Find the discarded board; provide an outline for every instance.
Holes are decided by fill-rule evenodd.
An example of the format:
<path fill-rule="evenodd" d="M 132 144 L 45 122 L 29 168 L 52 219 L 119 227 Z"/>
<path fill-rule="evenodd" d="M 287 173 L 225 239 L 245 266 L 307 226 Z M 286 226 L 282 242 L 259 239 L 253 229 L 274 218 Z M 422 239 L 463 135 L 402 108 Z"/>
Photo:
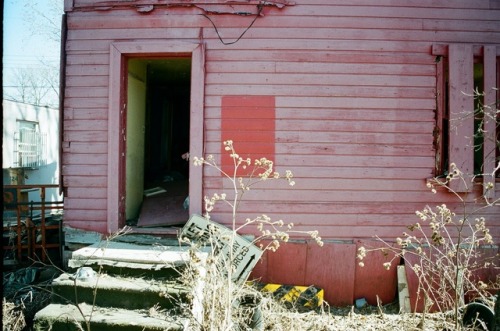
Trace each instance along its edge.
<path fill-rule="evenodd" d="M 234 231 L 222 225 L 195 214 L 193 214 L 182 229 L 180 235 L 181 238 L 187 238 L 192 241 L 209 242 L 210 236 L 218 239 L 218 247 L 214 247 L 220 251 L 216 254 L 221 254 L 225 257 L 227 262 L 232 267 L 232 273 L 231 277 L 233 281 L 238 284 L 242 284 L 248 277 L 250 273 L 263 254 L 263 251 L 251 242 Z"/>
<path fill-rule="evenodd" d="M 144 190 L 144 196 L 148 197 L 151 196 L 157 195 L 163 193 L 164 193 L 167 191 L 163 188 L 159 187 L 156 187 L 152 188 Z"/>
<path fill-rule="evenodd" d="M 398 267 L 397 265 L 398 288 L 400 311 L 402 313 L 410 313 L 411 311 L 410 297 L 406 275 L 405 265 L 399 265 Z"/>

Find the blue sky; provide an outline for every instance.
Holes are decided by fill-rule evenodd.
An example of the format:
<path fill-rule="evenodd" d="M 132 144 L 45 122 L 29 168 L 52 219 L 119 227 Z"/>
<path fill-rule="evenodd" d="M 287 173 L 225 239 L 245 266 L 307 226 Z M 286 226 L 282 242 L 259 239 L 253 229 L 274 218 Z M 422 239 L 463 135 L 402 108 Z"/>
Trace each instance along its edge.
<path fill-rule="evenodd" d="M 43 63 L 47 63 L 51 66 L 58 66 L 59 62 L 59 43 L 47 37 L 48 26 L 45 19 L 39 15 L 44 15 L 52 19 L 60 26 L 63 4 L 63 0 L 4 0 L 3 35 L 3 87 L 15 85 L 13 76 L 13 72 L 18 69 L 28 68 L 33 69 L 40 69 L 44 67 Z M 37 35 L 33 35 L 34 31 L 39 32 Z"/>

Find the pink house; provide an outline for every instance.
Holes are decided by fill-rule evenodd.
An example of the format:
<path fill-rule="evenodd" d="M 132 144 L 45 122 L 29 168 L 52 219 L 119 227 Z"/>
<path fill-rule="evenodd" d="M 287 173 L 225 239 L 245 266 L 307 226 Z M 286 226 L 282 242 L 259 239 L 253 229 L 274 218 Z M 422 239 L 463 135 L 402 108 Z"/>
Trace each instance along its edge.
<path fill-rule="evenodd" d="M 494 139 L 484 139 L 481 148 L 474 148 L 474 117 L 462 115 L 475 108 L 473 89 L 485 90 L 484 104 L 494 105 L 499 97 L 494 87 L 500 86 L 500 2 L 496 0 L 392 0 L 322 1 L 318 0 L 234 1 L 210 0 L 65 0 L 63 39 L 63 88 L 62 181 L 65 193 L 64 225 L 107 235 L 131 223 L 137 231 L 152 233 L 174 232 L 192 213 L 203 213 L 203 197 L 225 189 L 220 173 L 188 164 L 180 155 L 188 151 L 193 156 L 213 155 L 220 160 L 223 140 L 232 139 L 240 156 L 272 158 L 278 171 L 292 170 L 297 184 L 293 188 L 276 182 L 253 188 L 240 207 L 241 220 L 263 213 L 295 224 L 297 231 L 318 230 L 325 243 L 323 248 L 299 234 L 275 253 L 267 253 L 253 272 L 265 282 L 321 286 L 330 304 L 350 304 L 360 296 L 375 304 L 377 294 L 385 304 L 396 297 L 396 271 L 382 268 L 383 257 L 375 256 L 361 269 L 355 259 L 358 245 L 375 245 L 374 235 L 392 241 L 418 220 L 414 212 L 430 205 L 459 206 L 455 195 L 445 189 L 433 194 L 426 185 L 431 178 L 445 174 L 452 161 L 468 176 L 477 175 L 473 185 L 453 187 L 475 207 L 486 182 L 495 185 L 488 198 L 500 198 L 500 177 L 493 175 L 499 153 Z M 500 205 L 483 210 L 494 241 L 500 239 Z M 226 225 L 230 218 L 229 209 L 214 210 L 212 219 Z M 494 121 L 485 122 L 485 130 L 496 138 Z M 189 209 L 182 207 L 189 194 Z"/>

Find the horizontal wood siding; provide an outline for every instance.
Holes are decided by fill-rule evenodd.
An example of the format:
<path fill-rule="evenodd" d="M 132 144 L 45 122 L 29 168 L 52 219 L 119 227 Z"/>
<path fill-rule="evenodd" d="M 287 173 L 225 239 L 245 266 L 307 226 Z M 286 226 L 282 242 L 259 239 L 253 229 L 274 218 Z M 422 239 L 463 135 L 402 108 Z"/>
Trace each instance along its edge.
<path fill-rule="evenodd" d="M 220 112 L 221 97 L 229 94 L 274 95 L 276 99 L 276 164 L 278 170 L 288 169 L 293 170 L 297 184 L 293 188 L 283 185 L 262 188 L 244 195 L 252 207 L 242 209 L 242 219 L 260 211 L 272 216 L 294 222 L 301 230 L 316 229 L 325 237 L 339 239 L 368 238 L 377 235 L 392 238 L 406 230 L 406 225 L 417 220 L 414 212 L 427 204 L 447 203 L 453 206 L 454 199 L 448 192 L 430 193 L 425 180 L 433 176 L 435 157 L 433 142 L 436 74 L 435 57 L 430 54 L 431 45 L 438 42 L 479 43 L 499 42 L 500 38 L 499 22 L 494 18 L 499 12 L 462 2 L 463 8 L 443 2 L 431 9 L 404 2 L 394 6 L 365 2 L 349 5 L 339 5 L 329 1 L 303 1 L 282 10 L 270 9 L 234 46 L 217 43 L 218 34 L 209 28 L 203 30 L 205 38 L 215 40 L 213 47 L 207 47 L 206 127 L 207 153 L 216 154 L 219 148 Z M 214 21 L 226 27 L 219 30 L 220 36 L 227 41 L 234 40 L 240 31 L 228 17 L 215 17 Z M 207 177 L 207 192 L 218 192 L 220 184 L 217 180 L 212 187 Z M 375 204 L 380 208 L 379 212 L 365 211 L 363 207 Z M 228 219 L 229 215 L 222 212 L 216 215 L 220 220 Z M 493 231 L 499 234 L 498 222 L 492 222 Z M 258 207 L 261 200 L 266 200 L 265 207 Z"/>
<path fill-rule="evenodd" d="M 109 59 L 110 42 L 137 40 L 154 41 L 198 38 L 199 27 L 206 46 L 206 152 L 220 155 L 222 97 L 231 95 L 274 96 L 276 101 L 275 162 L 278 170 L 289 169 L 295 173 L 297 186 L 292 189 L 286 186 L 258 191 L 254 197 L 265 197 L 270 206 L 281 205 L 285 220 L 297 218 L 297 211 L 287 214 L 298 201 L 313 204 L 313 209 L 323 221 L 310 217 L 306 225 L 339 239 L 351 238 L 353 232 L 330 225 L 342 211 L 345 203 L 356 204 L 383 203 L 387 214 L 407 215 L 400 220 L 412 219 L 417 204 L 450 200 L 449 194 L 431 195 L 425 185 L 425 179 L 432 176 L 434 163 L 433 141 L 436 69 L 430 50 L 435 43 L 491 43 L 500 41 L 498 10 L 491 10 L 481 2 L 463 2 L 459 5 L 445 1 L 417 5 L 404 1 L 388 4 L 363 1 L 350 5 L 326 1 L 300 1 L 280 9 L 269 7 L 239 41 L 231 45 L 223 45 L 211 23 L 194 8 L 159 7 L 148 14 L 139 14 L 134 8 L 103 11 L 77 11 L 80 1 L 75 1 L 75 10 L 68 14 L 68 28 L 64 138 L 64 174 L 66 187 L 94 187 L 105 184 Z M 254 18 L 235 15 L 210 15 L 224 41 L 235 41 Z M 369 213 L 364 216 L 396 236 L 401 228 L 393 228 L 394 217 L 381 219 Z M 354 222 L 359 237 L 371 237 L 370 229 Z M 218 190 L 209 184 L 212 175 L 207 176 L 207 194 Z M 244 139 L 244 133 L 235 132 L 234 140 Z M 268 212 L 265 204 L 255 213 Z M 221 212 L 217 216 L 224 220 L 228 216 Z"/>
<path fill-rule="evenodd" d="M 296 184 L 293 188 L 283 183 L 266 182 L 245 194 L 240 221 L 262 213 L 294 223 L 300 231 L 317 230 L 324 239 L 349 242 L 355 246 L 357 240 L 368 240 L 377 235 L 390 240 L 402 234 L 408 224 L 416 221 L 415 211 L 428 204 L 458 206 L 453 195 L 443 189 L 434 194 L 426 187 L 426 180 L 432 177 L 435 165 L 433 131 L 435 127 L 436 59 L 431 53 L 433 44 L 467 43 L 472 44 L 500 44 L 500 8 L 495 1 L 470 0 L 372 1 L 297 0 L 280 8 L 266 5 L 252 27 L 245 31 L 255 18 L 251 15 L 213 14 L 203 11 L 203 1 L 194 1 L 192 6 L 166 6 L 162 1 L 150 3 L 156 7 L 148 13 L 140 13 L 136 7 L 121 5 L 115 10 L 92 10 L 92 4 L 100 1 L 74 0 L 74 8 L 68 8 L 68 29 L 63 154 L 64 185 L 67 189 L 65 204 L 65 221 L 68 225 L 101 231 L 106 230 L 107 130 L 109 87 L 109 50 L 111 42 L 182 40 L 205 43 L 204 149 L 221 160 L 222 99 L 228 96 L 274 97 L 274 154 L 276 171 L 293 170 Z M 204 194 L 209 195 L 230 189 L 217 172 L 207 168 L 204 172 Z M 500 205 L 487 211 L 490 232 L 497 240 L 500 236 Z M 230 209 L 216 208 L 211 218 L 224 223 L 230 222 Z M 256 10 L 255 3 L 245 4 L 234 3 L 232 9 Z M 355 250 L 350 246 L 341 256 L 354 261 Z M 244 141 L 246 132 L 240 130 L 234 133 L 234 141 Z M 220 9 L 229 7 L 225 1 L 208 1 Z M 482 189 L 476 188 L 467 199 L 472 200 Z M 295 234 L 294 239 L 305 239 L 304 234 Z M 253 227 L 243 231 L 257 234 Z M 354 266 L 349 264 L 347 272 L 353 272 Z M 209 15 L 211 22 L 201 14 Z"/>

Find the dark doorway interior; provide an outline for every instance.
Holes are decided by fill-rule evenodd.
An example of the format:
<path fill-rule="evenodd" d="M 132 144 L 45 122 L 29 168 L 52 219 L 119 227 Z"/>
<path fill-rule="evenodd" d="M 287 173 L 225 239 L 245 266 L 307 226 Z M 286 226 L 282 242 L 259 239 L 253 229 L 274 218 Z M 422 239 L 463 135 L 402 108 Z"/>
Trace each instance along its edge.
<path fill-rule="evenodd" d="M 146 189 L 156 185 L 167 176 L 178 178 L 182 177 L 187 179 L 189 177 L 188 164 L 181 156 L 189 150 L 189 86 L 176 85 L 158 85 L 154 84 L 148 90 L 148 102 L 146 110 L 145 149 L 145 183 Z"/>
<path fill-rule="evenodd" d="M 188 218 L 188 201 L 189 165 L 188 161 L 182 158 L 183 154 L 189 151 L 190 125 L 190 58 L 174 58 L 170 59 L 147 59 L 147 79 L 144 139 L 144 197 L 137 225 L 144 227 L 172 225 L 185 223 Z"/>

